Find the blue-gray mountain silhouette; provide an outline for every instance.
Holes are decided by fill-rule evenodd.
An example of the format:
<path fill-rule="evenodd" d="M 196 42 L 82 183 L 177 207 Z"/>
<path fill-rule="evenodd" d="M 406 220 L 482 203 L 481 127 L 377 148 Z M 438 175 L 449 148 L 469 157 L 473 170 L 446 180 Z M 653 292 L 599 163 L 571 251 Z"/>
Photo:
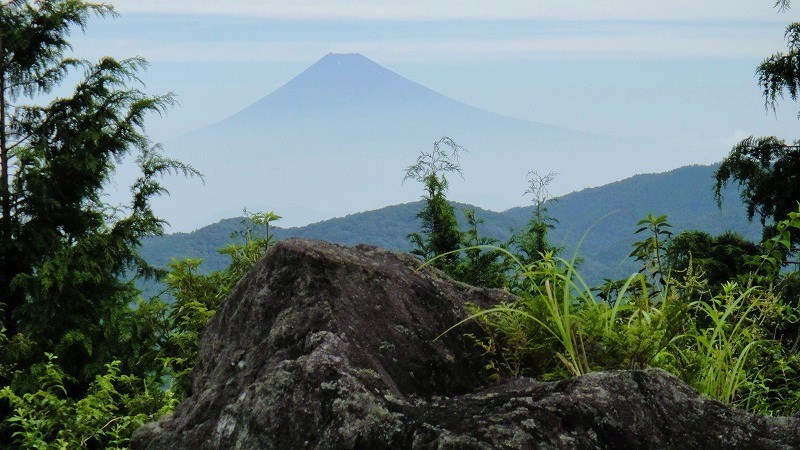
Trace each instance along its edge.
<path fill-rule="evenodd" d="M 491 128 L 508 133 L 530 132 L 532 125 L 541 137 L 572 135 L 576 131 L 543 124 L 514 119 L 482 110 L 449 98 L 397 74 L 358 54 L 328 54 L 306 70 L 278 89 L 250 106 L 206 130 L 201 134 L 214 134 L 236 128 L 243 132 L 251 127 L 278 125 L 289 127 L 293 130 L 308 132 L 294 137 L 301 140 L 325 139 L 332 136 L 351 137 L 353 132 L 362 132 L 364 138 L 383 143 L 390 139 L 403 139 L 410 133 L 427 133 L 432 140 L 448 129 L 472 127 Z M 408 129 L 408 124 L 413 124 L 416 131 Z"/>
<path fill-rule="evenodd" d="M 169 154 L 194 165 L 205 175 L 205 182 L 172 182 L 172 198 L 158 205 L 159 211 L 179 230 L 188 230 L 217 219 L 237 215 L 245 206 L 251 210 L 274 210 L 284 214 L 289 224 L 298 224 L 298 207 L 319 212 L 306 219 L 320 219 L 416 199 L 422 188 L 414 182 L 403 183 L 403 170 L 442 136 L 448 136 L 467 149 L 462 158 L 464 180 L 452 175 L 450 197 L 496 210 L 524 204 L 525 176 L 529 170 L 561 173 L 551 189 L 560 193 L 613 181 L 633 174 L 626 164 L 636 155 L 634 145 L 610 138 L 540 123 L 510 118 L 456 101 L 392 72 L 359 54 L 329 54 L 278 89 L 230 117 L 165 145 Z"/>

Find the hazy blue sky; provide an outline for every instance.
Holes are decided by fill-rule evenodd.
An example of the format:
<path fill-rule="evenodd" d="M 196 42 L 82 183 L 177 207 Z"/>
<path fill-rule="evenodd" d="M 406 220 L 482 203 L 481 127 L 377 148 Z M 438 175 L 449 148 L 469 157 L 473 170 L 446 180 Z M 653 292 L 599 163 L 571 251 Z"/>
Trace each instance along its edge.
<path fill-rule="evenodd" d="M 246 1 L 176 0 L 165 1 L 113 0 L 120 18 L 93 21 L 84 35 L 75 34 L 75 53 L 94 58 L 106 53 L 119 57 L 142 55 L 152 63 L 144 78 L 151 93 L 173 91 L 181 104 L 165 118 L 149 122 L 154 137 L 164 140 L 220 120 L 272 91 L 328 52 L 358 52 L 407 77 L 451 97 L 498 113 L 580 129 L 698 146 L 698 163 L 720 159 L 735 140 L 750 133 L 790 133 L 797 128 L 795 105 L 789 104 L 777 116 L 765 113 L 754 77 L 754 68 L 766 55 L 784 48 L 783 27 L 797 16 L 793 10 L 782 13 L 772 7 L 772 0 L 688 1 L 651 2 L 631 1 L 372 1 Z"/>
<path fill-rule="evenodd" d="M 151 134 L 162 141 L 218 121 L 272 91 L 328 52 L 358 52 L 401 74 L 456 99 L 503 114 L 580 129 L 698 146 L 698 162 L 719 160 L 737 138 L 752 133 L 796 134 L 796 106 L 788 103 L 778 115 L 766 114 L 754 78 L 754 67 L 771 52 L 784 48 L 783 27 L 797 16 L 796 11 L 778 12 L 769 0 L 643 2 L 628 0 L 559 1 L 553 0 L 523 1 L 360 1 L 326 0 L 304 1 L 112 0 L 121 17 L 92 22 L 83 37 L 76 33 L 76 53 L 93 58 L 107 53 L 118 57 L 142 55 L 152 63 L 144 78 L 151 93 L 173 91 L 181 104 L 164 119 L 150 121 Z"/>
<path fill-rule="evenodd" d="M 776 114 L 766 112 L 755 79 L 755 66 L 771 53 L 785 48 L 784 26 L 797 18 L 797 10 L 779 12 L 770 0 L 687 1 L 647 2 L 628 0 L 586 0 L 488 1 L 446 0 L 376 1 L 316 0 L 312 1 L 112 0 L 121 17 L 92 21 L 84 34 L 74 33 L 75 54 L 94 59 L 106 53 L 116 57 L 143 56 L 152 63 L 144 78 L 149 93 L 174 92 L 180 104 L 165 117 L 149 121 L 149 132 L 162 142 L 224 119 L 279 87 L 327 53 L 357 52 L 400 74 L 455 99 L 507 116 L 679 147 L 693 156 L 680 164 L 716 162 L 723 158 L 737 141 L 750 134 L 774 134 L 791 139 L 800 136 L 796 117 L 799 106 L 788 99 Z M 660 158 L 658 152 L 642 158 Z"/>

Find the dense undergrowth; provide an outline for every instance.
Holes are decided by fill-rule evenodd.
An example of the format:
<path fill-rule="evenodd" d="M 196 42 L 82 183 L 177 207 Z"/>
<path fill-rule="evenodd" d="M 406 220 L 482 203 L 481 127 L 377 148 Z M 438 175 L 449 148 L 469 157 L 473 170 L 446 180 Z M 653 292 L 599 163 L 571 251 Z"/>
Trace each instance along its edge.
<path fill-rule="evenodd" d="M 781 271 L 781 262 L 790 248 L 791 233 L 800 233 L 800 211 L 777 226 L 783 233 L 765 241 L 762 251 L 743 262 L 749 269 L 717 285 L 710 284 L 703 270 L 709 261 L 676 258 L 674 245 L 664 230 L 669 226 L 664 217 L 645 219 L 643 233 L 651 233 L 633 250 L 643 269 L 626 279 L 591 288 L 581 279 L 579 261 L 560 258 L 554 248 L 536 256 L 480 242 L 475 221 L 470 220 L 463 246 L 454 260 L 462 276 L 471 277 L 462 267 L 483 254 L 496 270 L 491 277 L 484 276 L 487 285 L 500 285 L 517 295 L 515 301 L 485 309 L 473 308 L 473 315 L 465 320 L 477 320 L 486 333 L 471 338 L 487 355 L 486 377 L 498 379 L 510 376 L 529 376 L 544 380 L 556 380 L 602 370 L 660 368 L 669 371 L 712 398 L 756 412 L 768 414 L 792 414 L 800 410 L 800 362 L 798 351 L 797 272 Z M 108 364 L 79 399 L 67 391 L 68 377 L 53 356 L 33 373 L 38 390 L 29 392 L 8 385 L 0 391 L 0 399 L 12 407 L 1 426 L 12 436 L 14 446 L 30 448 L 125 448 L 133 431 L 146 422 L 155 420 L 191 393 L 190 378 L 201 330 L 233 287 L 265 253 L 272 240 L 267 231 L 266 238 L 253 238 L 249 229 L 243 233 L 245 244 L 228 246 L 220 251 L 232 257 L 228 269 L 208 275 L 197 274 L 198 260 L 174 261 L 165 279 L 173 303 L 167 304 L 157 298 L 138 304 L 139 320 L 159 330 L 149 358 L 160 368 L 143 377 L 121 373 L 119 360 Z M 267 225 L 279 217 L 271 213 L 251 216 L 252 223 Z M 459 332 L 457 325 L 443 332 Z M 0 342 L 7 349 L 10 344 L 6 339 Z M 673 272 L 673 266 L 685 267 Z"/>
<path fill-rule="evenodd" d="M 796 212 L 777 226 L 783 233 L 765 241 L 763 253 L 742 262 L 750 270 L 715 285 L 708 282 L 702 261 L 690 262 L 682 271 L 673 271 L 667 252 L 670 241 L 658 241 L 659 226 L 667 223 L 652 217 L 645 222 L 652 237 L 639 243 L 633 254 L 641 255 L 642 272 L 616 283 L 592 289 L 583 282 L 575 263 L 548 253 L 532 263 L 523 263 L 507 252 L 516 265 L 509 287 L 518 300 L 486 309 L 475 308 L 469 320 L 477 320 L 486 332 L 486 337 L 472 336 L 491 359 L 486 369 L 495 378 L 511 375 L 523 375 L 548 380 L 580 375 L 591 371 L 656 367 L 669 371 L 710 397 L 753 411 L 769 414 L 792 414 L 800 410 L 800 357 L 798 353 L 798 272 L 782 271 L 781 259 L 790 249 L 790 234 L 800 232 L 800 213 Z"/>
<path fill-rule="evenodd" d="M 140 331 L 131 334 L 130 338 L 146 338 L 142 344 L 144 350 L 135 359 L 146 368 L 140 375 L 124 371 L 120 360 L 111 361 L 94 377 L 85 390 L 75 393 L 76 380 L 67 373 L 56 356 L 47 353 L 45 361 L 26 370 L 13 366 L 0 366 L 3 376 L 16 381 L 0 389 L 0 400 L 8 408 L 0 429 L 7 437 L 0 448 L 64 449 L 71 448 L 127 448 L 132 433 L 143 424 L 155 420 L 172 409 L 181 400 L 191 394 L 191 371 L 195 364 L 200 334 L 220 304 L 239 281 L 267 251 L 272 241 L 269 224 L 280 217 L 272 213 L 249 214 L 245 230 L 239 234 L 243 239 L 242 244 L 230 244 L 219 251 L 231 259 L 226 269 L 208 275 L 198 274 L 197 269 L 201 261 L 196 259 L 173 260 L 163 280 L 168 288 L 158 296 L 145 300 L 140 298 L 131 310 L 132 318 L 131 325 Z M 24 344 L 8 340 L 3 328 L 0 332 L 0 350 L 13 354 L 23 351 Z M 253 236 L 251 225 L 264 227 L 257 238 Z"/>

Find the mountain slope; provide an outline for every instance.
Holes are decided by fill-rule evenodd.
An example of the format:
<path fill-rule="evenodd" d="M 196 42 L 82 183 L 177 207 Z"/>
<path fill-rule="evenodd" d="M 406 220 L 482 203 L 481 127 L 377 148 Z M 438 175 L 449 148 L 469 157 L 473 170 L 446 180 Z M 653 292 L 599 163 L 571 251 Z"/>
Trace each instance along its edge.
<path fill-rule="evenodd" d="M 377 130 L 365 130 L 361 124 L 379 114 L 384 131 L 398 131 L 411 115 L 425 120 L 415 120 L 421 125 L 427 125 L 432 133 L 440 126 L 430 120 L 474 125 L 480 121 L 491 121 L 510 129 L 516 126 L 522 128 L 533 126 L 541 133 L 555 135 L 575 133 L 575 131 L 544 124 L 514 119 L 479 109 L 449 98 L 381 66 L 359 54 L 328 54 L 306 70 L 272 93 L 232 116 L 209 128 L 206 132 L 235 127 L 246 129 L 252 126 L 264 126 L 267 122 L 293 126 L 298 130 L 319 131 L 318 125 L 329 125 L 323 129 L 326 133 L 343 134 L 358 129 L 368 137 L 375 133 L 380 140 L 402 137 L 377 134 Z M 328 123 L 318 124 L 315 119 L 325 119 Z M 296 136 L 296 138 L 312 138 L 315 136 Z"/>
<path fill-rule="evenodd" d="M 404 168 L 413 163 L 421 150 L 430 150 L 433 142 L 446 135 L 467 149 L 461 162 L 466 180 L 451 179 L 451 195 L 496 210 L 519 205 L 528 170 L 555 171 L 561 174 L 552 187 L 555 193 L 598 185 L 634 174 L 631 162 L 640 167 L 661 164 L 660 159 L 645 157 L 636 145 L 603 136 L 506 117 L 458 102 L 403 77 L 358 54 L 329 54 L 275 91 L 221 122 L 165 144 L 167 154 L 192 164 L 205 174 L 205 184 L 195 181 L 169 180 L 170 198 L 156 203 L 157 210 L 179 230 L 193 229 L 215 218 L 230 217 L 243 209 L 283 211 L 288 220 L 294 220 L 297 206 L 320 211 L 323 217 L 373 209 L 386 205 L 412 201 L 418 197 L 416 185 L 402 182 Z"/>
<path fill-rule="evenodd" d="M 722 209 L 718 209 L 712 193 L 714 166 L 689 166 L 664 173 L 639 175 L 614 183 L 569 194 L 548 203 L 549 213 L 560 221 L 551 235 L 551 242 L 566 247 L 565 257 L 571 257 L 575 248 L 584 260 L 581 273 L 591 284 L 606 278 L 624 277 L 637 269 L 627 256 L 633 242 L 642 238 L 633 235 L 638 220 L 650 214 L 666 214 L 676 231 L 698 229 L 717 234 L 732 229 L 755 241 L 760 235 L 760 225 L 747 221 L 744 208 L 735 189 L 727 189 Z M 315 238 L 348 245 L 367 243 L 401 251 L 411 249 L 406 236 L 420 229 L 415 215 L 423 207 L 421 202 L 402 204 L 328 220 L 298 228 L 276 228 L 276 238 L 296 237 Z M 224 220 L 191 233 L 180 233 L 148 240 L 143 244 L 142 253 L 149 262 L 160 267 L 172 257 L 200 257 L 206 260 L 204 270 L 217 270 L 228 264 L 226 258 L 215 251 L 229 241 L 230 234 L 244 228 L 241 218 Z M 506 241 L 514 229 L 522 229 L 532 214 L 532 207 L 516 208 L 500 213 L 456 203 L 457 209 L 474 208 L 477 216 L 485 220 L 480 233 Z"/>
<path fill-rule="evenodd" d="M 723 192 L 725 200 L 721 209 L 717 207 L 713 194 L 714 175 L 717 166 L 690 166 L 663 173 L 639 175 L 601 187 L 588 189 L 562 197 L 556 202 L 549 205 L 550 213 L 561 221 L 553 233 L 553 242 L 563 242 L 570 251 L 579 245 L 579 254 L 586 259 L 582 273 L 594 281 L 607 277 L 623 277 L 636 270 L 636 266 L 628 257 L 632 244 L 643 237 L 632 234 L 637 229 L 636 222 L 650 214 L 658 215 L 666 214 L 676 233 L 685 230 L 699 229 L 716 235 L 728 230 L 733 230 L 752 240 L 760 239 L 761 228 L 759 224 L 748 221 L 736 188 L 728 188 Z M 528 208 L 515 208 L 504 213 L 518 222 L 531 213 Z"/>

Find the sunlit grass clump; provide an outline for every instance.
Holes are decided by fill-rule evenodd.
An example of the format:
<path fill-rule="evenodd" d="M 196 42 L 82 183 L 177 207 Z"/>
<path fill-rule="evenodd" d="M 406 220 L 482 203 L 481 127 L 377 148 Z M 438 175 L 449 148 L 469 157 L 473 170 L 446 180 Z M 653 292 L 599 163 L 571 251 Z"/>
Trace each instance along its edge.
<path fill-rule="evenodd" d="M 701 269 L 690 263 L 681 273 L 668 273 L 663 260 L 665 251 L 665 220 L 650 216 L 640 231 L 649 231 L 653 236 L 637 243 L 633 253 L 642 263 L 642 271 L 625 279 L 592 289 L 581 277 L 576 259 L 566 260 L 548 252 L 535 261 L 524 263 L 509 251 L 500 249 L 510 262 L 508 289 L 516 295 L 515 300 L 485 309 L 473 307 L 470 317 L 446 331 L 454 332 L 465 321 L 477 321 L 486 333 L 471 336 L 486 353 L 488 374 L 493 377 L 528 376 L 544 380 L 560 379 L 603 370 L 660 368 L 674 374 L 704 394 L 722 402 L 769 414 L 792 414 L 800 408 L 800 360 L 797 355 L 796 299 L 782 299 L 783 285 L 794 275 L 781 272 L 768 255 L 782 245 L 779 237 L 764 243 L 766 256 L 751 261 L 752 272 L 720 285 L 710 286 Z M 783 229 L 797 228 L 800 223 L 796 214 Z"/>

